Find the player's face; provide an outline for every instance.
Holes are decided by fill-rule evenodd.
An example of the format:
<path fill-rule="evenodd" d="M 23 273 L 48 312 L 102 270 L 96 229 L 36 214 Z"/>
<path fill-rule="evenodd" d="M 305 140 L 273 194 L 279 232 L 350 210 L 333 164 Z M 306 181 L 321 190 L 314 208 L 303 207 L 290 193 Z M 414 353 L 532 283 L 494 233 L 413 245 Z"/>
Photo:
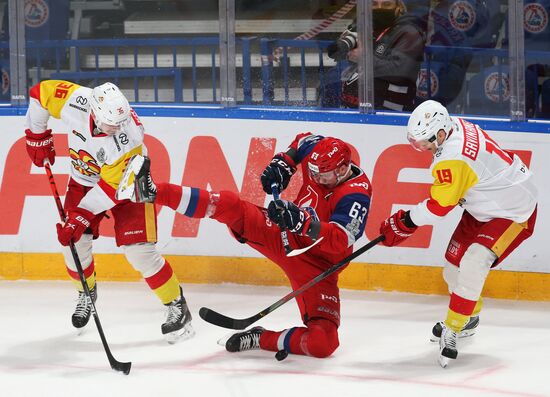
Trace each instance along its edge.
<path fill-rule="evenodd" d="M 421 140 L 417 141 L 410 137 L 408 137 L 408 140 L 415 150 L 422 152 L 429 151 L 431 151 L 432 147 L 435 146 L 433 142 L 429 142 L 428 140 Z"/>
<path fill-rule="evenodd" d="M 96 118 L 94 113 L 92 111 L 92 116 L 96 125 L 97 129 L 101 132 L 111 136 L 116 134 L 121 131 L 119 130 L 121 129 L 120 125 L 112 125 L 101 122 L 98 122 Z"/>
<path fill-rule="evenodd" d="M 415 150 L 423 152 L 430 151 L 433 155 L 437 151 L 438 147 L 444 142 L 446 135 L 444 130 L 439 130 L 436 136 L 436 141 L 431 142 L 427 140 L 415 140 L 411 135 L 407 135 L 408 140 Z M 436 143 L 437 140 L 437 145 Z"/>
<path fill-rule="evenodd" d="M 333 188 L 338 185 L 343 175 L 344 170 L 347 170 L 347 166 L 341 166 L 336 169 L 331 171 L 325 172 L 316 172 L 310 169 L 309 170 L 309 174 L 311 179 L 317 184 L 323 186 L 327 188 Z"/>

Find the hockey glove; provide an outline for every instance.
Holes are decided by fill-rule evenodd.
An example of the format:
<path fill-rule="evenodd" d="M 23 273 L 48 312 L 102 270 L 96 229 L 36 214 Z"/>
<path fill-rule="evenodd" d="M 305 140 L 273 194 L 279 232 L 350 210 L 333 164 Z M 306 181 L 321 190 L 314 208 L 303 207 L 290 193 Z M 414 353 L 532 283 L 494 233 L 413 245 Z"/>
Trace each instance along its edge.
<path fill-rule="evenodd" d="M 261 181 L 264 192 L 268 194 L 272 194 L 271 184 L 276 183 L 282 192 L 287 187 L 293 174 L 296 172 L 296 168 L 292 159 L 286 153 L 280 153 L 275 155 L 268 166 L 266 167 L 261 175 Z"/>
<path fill-rule="evenodd" d="M 55 160 L 55 150 L 53 142 L 53 138 L 51 128 L 39 134 L 34 133 L 29 129 L 25 129 L 26 139 L 26 148 L 29 156 L 34 164 L 39 167 L 43 167 L 45 158 L 49 160 L 50 164 L 54 164 Z"/>
<path fill-rule="evenodd" d="M 386 246 L 391 247 L 399 244 L 413 234 L 417 228 L 410 219 L 408 211 L 400 210 L 392 215 L 381 224 L 380 233 L 386 238 L 381 242 Z"/>
<path fill-rule="evenodd" d="M 91 225 L 91 221 L 94 217 L 94 214 L 84 209 L 76 207 L 76 209 L 70 212 L 68 220 L 62 225 L 58 223 L 56 226 L 57 227 L 58 241 L 64 246 L 68 246 L 70 242 L 76 243 L 85 231 Z"/>
<path fill-rule="evenodd" d="M 303 208 L 299 208 L 292 202 L 284 200 L 275 200 L 270 202 L 268 208 L 268 217 L 283 230 L 286 228 L 291 232 L 304 236 L 308 234 L 313 223 L 320 223 L 314 211 L 311 212 Z"/>

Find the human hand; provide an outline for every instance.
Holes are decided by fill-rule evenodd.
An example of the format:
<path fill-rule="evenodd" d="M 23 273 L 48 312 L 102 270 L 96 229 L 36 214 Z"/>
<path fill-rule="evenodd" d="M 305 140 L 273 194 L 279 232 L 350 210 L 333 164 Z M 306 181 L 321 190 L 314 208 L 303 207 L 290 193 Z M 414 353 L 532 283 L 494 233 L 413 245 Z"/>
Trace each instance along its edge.
<path fill-rule="evenodd" d="M 46 158 L 50 164 L 54 164 L 55 160 L 55 150 L 53 142 L 52 130 L 50 129 L 38 134 L 33 133 L 30 129 L 25 129 L 26 141 L 26 147 L 28 155 L 34 164 L 39 167 L 43 167 Z"/>
<path fill-rule="evenodd" d="M 272 194 L 272 184 L 277 184 L 282 192 L 288 185 L 292 176 L 296 171 L 296 167 L 292 163 L 292 159 L 287 155 L 283 153 L 275 155 L 268 166 L 263 171 L 260 178 L 264 192 L 268 194 Z"/>
<path fill-rule="evenodd" d="M 380 227 L 380 232 L 385 238 L 382 242 L 383 245 L 390 247 L 398 245 L 412 235 L 416 231 L 417 227 L 409 227 L 405 224 L 403 220 L 407 213 L 403 210 L 399 210 L 383 222 Z"/>
<path fill-rule="evenodd" d="M 95 216 L 91 212 L 81 208 L 77 208 L 69 213 L 69 217 L 63 226 L 59 222 L 56 226 L 57 230 L 58 240 L 63 246 L 68 246 L 70 242 L 76 243 L 81 237 L 84 232 L 91 224 L 91 220 Z"/>

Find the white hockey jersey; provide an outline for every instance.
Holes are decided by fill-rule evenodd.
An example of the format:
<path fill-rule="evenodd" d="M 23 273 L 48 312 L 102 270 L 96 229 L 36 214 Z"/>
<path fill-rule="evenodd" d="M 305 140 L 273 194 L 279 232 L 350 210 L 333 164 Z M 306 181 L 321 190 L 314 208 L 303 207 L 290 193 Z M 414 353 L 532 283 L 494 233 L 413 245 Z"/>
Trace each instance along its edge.
<path fill-rule="evenodd" d="M 417 225 L 431 224 L 440 217 L 444 216 L 457 205 L 461 206 L 479 221 L 486 222 L 496 218 L 506 218 L 518 223 L 526 221 L 533 212 L 537 204 L 537 191 L 532 181 L 532 173 L 516 154 L 502 149 L 480 127 L 460 118 L 453 117 L 453 127 L 450 134 L 434 155 L 431 171 L 434 181 L 430 191 L 430 198 L 411 209 L 410 214 L 412 221 Z"/>
<path fill-rule="evenodd" d="M 30 91 L 30 102 L 26 117 L 26 127 L 34 133 L 41 133 L 45 131 L 50 117 L 61 119 L 67 126 L 69 132 L 68 137 L 69 154 L 71 161 L 71 169 L 70 174 L 72 179 L 85 186 L 93 187 L 82 200 L 79 206 L 96 214 L 109 209 L 115 205 L 117 201 L 114 196 L 127 162 L 132 155 L 139 154 L 146 155 L 147 151 L 143 143 L 144 137 L 144 128 L 135 112 L 131 109 L 131 117 L 121 127 L 120 133 L 110 136 L 94 130 L 94 124 L 90 114 L 90 100 L 92 89 L 69 82 L 58 80 L 46 80 L 32 87 Z"/>

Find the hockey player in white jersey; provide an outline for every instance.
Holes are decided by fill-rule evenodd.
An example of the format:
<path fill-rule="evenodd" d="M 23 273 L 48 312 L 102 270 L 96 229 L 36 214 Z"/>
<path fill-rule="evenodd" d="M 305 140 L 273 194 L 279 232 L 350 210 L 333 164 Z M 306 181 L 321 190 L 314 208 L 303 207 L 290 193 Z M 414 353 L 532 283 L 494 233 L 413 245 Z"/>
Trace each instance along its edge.
<path fill-rule="evenodd" d="M 433 100 L 428 100 L 417 107 L 410 116 L 407 128 L 407 138 L 414 148 L 420 151 L 430 151 L 433 155 L 431 170 L 434 181 L 430 191 L 430 197 L 408 211 L 399 210 L 382 223 L 380 231 L 386 238 L 383 244 L 387 246 L 395 246 L 410 236 L 421 225 L 432 224 L 459 205 L 465 210 L 451 238 L 446 251 L 443 276 L 449 287 L 450 301 L 446 319 L 432 327 L 432 341 L 439 341 L 440 351 L 439 362 L 442 367 L 446 367 L 450 359 L 456 359 L 458 354 L 456 344 L 458 338 L 472 335 L 479 323 L 479 314 L 482 305 L 481 294 L 489 270 L 495 267 L 533 233 L 536 219 L 537 207 L 537 192 L 532 180 L 532 174 L 517 154 L 502 149 L 480 127 L 460 118 L 450 117 L 445 107 Z"/>
<path fill-rule="evenodd" d="M 90 317 L 91 306 L 86 298 L 68 245 L 71 239 L 75 244 L 93 300 L 97 299 L 94 259 L 92 253 L 92 241 L 99 236 L 99 225 L 107 210 L 111 211 L 115 225 L 116 244 L 122 247 L 129 263 L 142 274 L 150 288 L 167 308 L 167 317 L 160 330 L 170 344 L 194 335 L 190 313 L 177 278 L 170 265 L 157 251 L 156 211 L 153 204 L 133 203 L 128 200 L 120 201 L 115 198 L 115 192 L 128 159 L 137 154 L 148 154 L 144 142 L 144 127 L 118 87 L 109 82 L 92 89 L 69 82 L 57 80 L 46 80 L 32 87 L 30 91 L 30 102 L 26 117 L 26 137 L 28 154 L 36 166 L 42 167 L 46 158 L 53 165 L 55 158 L 52 130 L 47 128 L 49 117 L 61 119 L 69 129 L 68 142 L 71 167 L 68 189 L 65 198 L 64 207 L 68 217 L 65 223 L 57 225 L 58 239 L 62 246 L 68 273 L 74 281 L 79 293 L 76 309 L 72 317 L 72 325 L 77 328 L 85 327 Z"/>

